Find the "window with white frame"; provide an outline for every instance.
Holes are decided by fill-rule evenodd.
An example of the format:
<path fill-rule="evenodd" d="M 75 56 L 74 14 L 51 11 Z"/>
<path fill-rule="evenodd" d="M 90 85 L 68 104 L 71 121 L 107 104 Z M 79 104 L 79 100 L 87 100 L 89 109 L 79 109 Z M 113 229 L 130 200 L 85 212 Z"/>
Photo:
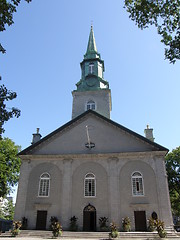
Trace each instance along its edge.
<path fill-rule="evenodd" d="M 94 63 L 90 63 L 89 66 L 89 73 L 92 74 L 94 73 Z"/>
<path fill-rule="evenodd" d="M 143 196 L 144 194 L 143 179 L 143 177 L 141 173 L 139 172 L 134 172 L 132 175 L 132 192 L 133 196 Z"/>
<path fill-rule="evenodd" d="M 87 102 L 86 109 L 87 110 L 92 109 L 90 110 L 95 110 L 95 102 L 91 100 Z"/>
<path fill-rule="evenodd" d="M 50 175 L 47 173 L 43 173 L 42 175 L 41 173 L 39 184 L 39 192 L 38 196 L 43 197 L 47 197 L 49 196 L 50 184 Z"/>
<path fill-rule="evenodd" d="M 92 173 L 88 173 L 85 175 L 84 184 L 84 196 L 87 197 L 95 197 L 96 195 L 96 182 L 95 175 Z"/>

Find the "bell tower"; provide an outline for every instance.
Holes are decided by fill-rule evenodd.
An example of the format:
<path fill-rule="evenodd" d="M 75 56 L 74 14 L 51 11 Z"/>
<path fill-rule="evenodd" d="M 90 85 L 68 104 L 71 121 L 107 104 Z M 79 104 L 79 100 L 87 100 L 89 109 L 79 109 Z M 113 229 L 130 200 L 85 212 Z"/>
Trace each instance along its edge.
<path fill-rule="evenodd" d="M 72 119 L 76 117 L 86 111 L 90 109 L 96 111 L 100 114 L 110 119 L 111 103 L 111 91 L 109 88 L 109 84 L 104 78 L 104 62 L 101 57 L 97 50 L 95 40 L 92 24 L 91 27 L 88 44 L 86 53 L 85 53 L 83 61 L 80 63 L 81 69 L 81 77 L 80 81 L 76 85 L 77 89 L 72 92 L 73 99 L 72 114 Z"/>

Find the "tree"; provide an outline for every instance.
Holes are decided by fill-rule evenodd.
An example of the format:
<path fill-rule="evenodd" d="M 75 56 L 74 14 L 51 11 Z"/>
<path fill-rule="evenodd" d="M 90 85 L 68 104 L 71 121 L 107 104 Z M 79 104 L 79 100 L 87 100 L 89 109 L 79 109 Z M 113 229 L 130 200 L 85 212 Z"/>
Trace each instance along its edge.
<path fill-rule="evenodd" d="M 178 0 L 124 0 L 124 6 L 129 14 L 130 19 L 136 22 L 139 28 L 143 29 L 148 27 L 150 25 L 154 25 L 157 29 L 162 38 L 161 42 L 165 44 L 165 58 L 169 60 L 171 63 L 175 63 L 176 59 L 180 59 L 180 1 Z M 6 30 L 6 26 L 9 26 L 13 24 L 13 15 L 17 10 L 18 5 L 20 4 L 21 0 L 0 0 L 0 31 Z M 6 51 L 0 43 L 0 52 L 5 53 Z M 32 0 L 24 0 L 29 3 Z"/>
<path fill-rule="evenodd" d="M 13 141 L 8 138 L 5 138 L 0 140 L 0 197 L 4 197 L 5 196 L 12 191 L 12 189 L 16 184 L 18 182 L 20 169 L 21 161 L 19 157 L 17 157 L 17 155 L 20 149 L 20 147 L 16 145 L 15 144 Z"/>
<path fill-rule="evenodd" d="M 13 15 L 17 10 L 18 5 L 20 4 L 21 0 L 0 0 L 0 30 L 1 32 L 5 30 L 6 30 L 6 25 L 10 26 L 11 25 L 14 23 L 13 19 Z M 5 53 L 6 51 L 0 42 L 0 52 Z M 32 0 L 24 0 L 29 3 Z"/>
<path fill-rule="evenodd" d="M 165 59 L 169 59 L 170 63 L 175 63 L 176 59 L 180 59 L 180 1 L 178 0 L 125 0 L 124 5 L 127 11 L 130 15 L 129 16 L 131 20 L 135 21 L 139 28 L 143 29 L 148 27 L 149 25 L 153 25 L 157 28 L 158 34 L 160 34 L 162 38 L 161 42 L 165 44 Z"/>
<path fill-rule="evenodd" d="M 180 216 L 180 147 L 175 148 L 177 149 L 172 150 L 172 152 L 168 153 L 166 157 L 166 168 L 167 170 L 169 187 L 170 197 L 172 208 L 173 214 Z"/>
<path fill-rule="evenodd" d="M 7 110 L 5 102 L 13 99 L 16 98 L 17 94 L 16 93 L 9 90 L 4 86 L 6 85 L 0 85 L 0 139 L 4 131 L 3 124 L 11 118 L 14 117 L 19 117 L 20 115 L 20 110 L 15 108 L 13 108 L 9 111 Z M 13 15 L 17 10 L 18 5 L 20 4 L 21 0 L 0 0 L 0 32 L 4 31 L 6 30 L 6 26 L 9 26 L 13 24 L 14 23 L 13 19 Z M 5 53 L 6 51 L 0 42 L 0 51 L 1 53 Z M 26 2 L 30 2 L 32 0 L 25 0 Z M 1 76 L 0 79 L 1 81 Z"/>
<path fill-rule="evenodd" d="M 14 116 L 18 118 L 20 115 L 20 110 L 14 107 L 9 109 L 9 111 L 7 107 L 6 106 L 6 101 L 12 100 L 16 98 L 17 94 L 16 93 L 9 90 L 3 85 L 0 85 L 0 140 L 3 132 L 4 132 L 4 128 L 3 127 L 4 123 Z"/>
<path fill-rule="evenodd" d="M 7 220 L 13 220 L 14 216 L 14 213 L 15 207 L 12 200 L 10 200 L 7 198 L 8 199 L 4 199 L 2 205 L 2 207 L 0 209 L 0 218 Z"/>

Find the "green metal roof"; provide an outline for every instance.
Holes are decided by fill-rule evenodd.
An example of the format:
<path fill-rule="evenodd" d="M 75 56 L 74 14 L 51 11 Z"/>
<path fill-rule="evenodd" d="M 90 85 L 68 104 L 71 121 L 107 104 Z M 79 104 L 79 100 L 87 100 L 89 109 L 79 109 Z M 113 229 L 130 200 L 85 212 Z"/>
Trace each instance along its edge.
<path fill-rule="evenodd" d="M 85 53 L 83 61 L 80 63 L 81 67 L 81 77 L 80 81 L 76 84 L 77 88 L 78 89 L 74 91 L 97 91 L 105 89 L 109 89 L 109 84 L 104 78 L 104 62 L 101 58 L 101 57 L 97 50 L 94 34 L 93 27 L 91 24 L 91 26 L 88 43 L 86 53 Z"/>
<path fill-rule="evenodd" d="M 93 27 L 91 24 L 91 28 L 88 42 L 87 50 L 85 55 L 84 56 L 85 59 L 87 59 L 100 58 L 100 54 L 97 51 L 97 50 L 94 34 Z"/>

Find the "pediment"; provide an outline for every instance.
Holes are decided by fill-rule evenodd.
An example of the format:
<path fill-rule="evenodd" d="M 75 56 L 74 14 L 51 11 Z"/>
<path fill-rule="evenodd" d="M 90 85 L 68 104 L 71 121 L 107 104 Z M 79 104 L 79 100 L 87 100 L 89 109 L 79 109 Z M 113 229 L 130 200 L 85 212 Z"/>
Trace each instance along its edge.
<path fill-rule="evenodd" d="M 133 152 L 160 151 L 167 151 L 167 149 L 157 144 L 150 141 L 144 137 L 126 128 L 119 124 L 108 119 L 93 111 L 89 110 L 56 130 L 40 140 L 40 141 L 34 144 L 21 152 L 19 155 L 31 154 L 34 155 L 50 155 L 73 154 L 97 154 L 110 153 Z"/>

